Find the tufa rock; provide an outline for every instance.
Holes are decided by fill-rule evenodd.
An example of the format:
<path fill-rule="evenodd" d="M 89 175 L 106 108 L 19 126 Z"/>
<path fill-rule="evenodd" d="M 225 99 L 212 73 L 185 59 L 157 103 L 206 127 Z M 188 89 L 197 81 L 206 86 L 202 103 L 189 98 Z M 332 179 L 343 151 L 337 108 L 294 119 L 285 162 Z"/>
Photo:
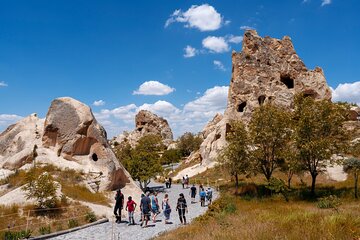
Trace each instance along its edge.
<path fill-rule="evenodd" d="M 331 91 L 327 84 L 322 69 L 318 67 L 313 70 L 308 70 L 297 54 L 289 37 L 285 37 L 281 40 L 268 37 L 263 38 L 259 36 L 255 30 L 249 30 L 244 33 L 242 52 L 232 52 L 232 75 L 229 90 L 227 106 L 223 118 L 216 117 L 218 120 L 214 127 L 214 119 L 204 128 L 203 133 L 205 139 L 200 148 L 200 151 L 205 165 L 216 160 L 220 150 L 226 145 L 226 134 L 230 129 L 229 123 L 233 120 L 242 120 L 245 124 L 249 122 L 254 110 L 262 104 L 270 102 L 276 105 L 281 106 L 290 110 L 294 108 L 294 96 L 298 93 L 303 93 L 318 99 L 324 99 L 331 100 Z"/>
<path fill-rule="evenodd" d="M 136 146 L 139 139 L 146 135 L 151 134 L 158 135 L 162 138 L 164 145 L 168 147 L 173 141 L 173 134 L 171 129 L 166 119 L 162 118 L 151 112 L 146 110 L 140 110 L 135 117 L 135 129 L 131 132 L 125 132 L 116 137 L 112 141 L 113 143 L 117 142 L 118 144 L 129 143 L 132 147 Z"/>

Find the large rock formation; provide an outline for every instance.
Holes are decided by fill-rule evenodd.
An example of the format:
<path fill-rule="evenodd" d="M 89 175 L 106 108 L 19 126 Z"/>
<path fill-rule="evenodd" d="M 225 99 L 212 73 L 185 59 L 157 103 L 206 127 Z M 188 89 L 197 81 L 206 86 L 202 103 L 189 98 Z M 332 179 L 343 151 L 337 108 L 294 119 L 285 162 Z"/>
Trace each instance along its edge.
<path fill-rule="evenodd" d="M 207 136 L 199 149 L 205 165 L 215 161 L 219 152 L 226 144 L 225 134 L 229 129 L 229 122 L 232 120 L 241 120 L 248 123 L 254 110 L 261 105 L 268 102 L 284 107 L 288 109 L 293 109 L 294 105 L 293 99 L 295 94 L 302 93 L 309 95 L 317 99 L 331 99 L 331 92 L 327 84 L 322 69 L 318 67 L 313 70 L 308 70 L 305 65 L 296 53 L 290 38 L 286 36 L 281 40 L 268 37 L 261 38 L 255 30 L 249 30 L 244 33 L 242 52 L 232 52 L 232 75 L 229 90 L 227 107 L 224 116 L 216 125 L 210 133 L 204 128 Z"/>
<path fill-rule="evenodd" d="M 135 117 L 135 129 L 130 132 L 125 132 L 114 138 L 112 142 L 114 143 L 117 142 L 118 144 L 129 143 L 132 147 L 136 146 L 139 139 L 144 136 L 150 134 L 158 135 L 162 138 L 164 145 L 168 146 L 172 143 L 173 139 L 173 134 L 171 129 L 166 119 L 162 118 L 151 112 L 146 110 L 140 110 Z"/>
<path fill-rule="evenodd" d="M 107 141 L 106 133 L 104 129 L 96 120 L 90 108 L 86 105 L 74 99 L 67 97 L 56 99 L 52 102 L 45 120 L 40 119 L 34 114 L 7 128 L 4 132 L 0 134 L 0 169 L 5 169 L 9 171 L 13 171 L 20 168 L 27 168 L 36 157 L 36 164 L 46 163 L 50 163 L 60 168 L 70 168 L 88 173 L 98 173 L 96 179 L 88 179 L 88 184 L 94 183 L 99 184 L 101 190 L 112 190 L 125 187 L 133 192 L 140 193 L 139 189 L 135 184 L 128 173 L 117 160 Z"/>

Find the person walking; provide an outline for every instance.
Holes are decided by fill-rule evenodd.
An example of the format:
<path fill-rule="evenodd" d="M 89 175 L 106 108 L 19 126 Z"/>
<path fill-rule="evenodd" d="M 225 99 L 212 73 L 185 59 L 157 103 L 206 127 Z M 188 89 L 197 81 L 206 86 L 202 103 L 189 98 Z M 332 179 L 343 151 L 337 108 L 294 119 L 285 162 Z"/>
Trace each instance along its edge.
<path fill-rule="evenodd" d="M 182 184 L 183 190 L 185 187 L 185 182 L 186 184 L 185 176 L 183 176 L 182 180 Z"/>
<path fill-rule="evenodd" d="M 124 195 L 122 194 L 120 189 L 118 189 L 115 196 L 115 203 L 114 210 L 114 214 L 116 218 L 116 223 L 121 223 L 121 210 L 123 209 L 124 201 Z"/>
<path fill-rule="evenodd" d="M 200 199 L 201 207 L 205 207 L 205 203 L 206 193 L 204 189 L 205 188 L 201 188 L 200 191 L 199 196 L 200 194 Z"/>
<path fill-rule="evenodd" d="M 170 217 L 171 209 L 169 202 L 168 194 L 165 194 L 164 198 L 162 202 L 162 209 L 164 214 L 165 220 L 165 224 L 169 224 L 170 223 L 169 221 Z"/>
<path fill-rule="evenodd" d="M 148 192 L 147 191 L 146 196 L 144 196 L 141 200 L 140 204 L 140 208 L 142 215 L 142 220 L 140 226 L 145 228 L 146 227 L 147 227 L 148 222 L 150 218 L 150 214 L 151 206 L 149 195 L 151 194 Z M 145 221 L 145 225 L 143 227 L 143 225 Z"/>
<path fill-rule="evenodd" d="M 209 202 L 209 206 L 212 202 L 212 197 L 213 193 L 211 188 L 209 186 L 206 192 L 206 196 L 207 200 Z"/>
<path fill-rule="evenodd" d="M 135 225 L 134 216 L 134 212 L 136 208 L 137 204 L 133 201 L 131 196 L 129 196 L 128 199 L 125 210 L 128 211 L 129 223 L 129 225 Z"/>
<path fill-rule="evenodd" d="M 165 180 L 165 184 L 166 188 L 169 188 L 169 179 L 167 177 Z"/>
<path fill-rule="evenodd" d="M 195 203 L 195 199 L 197 190 L 195 186 L 195 185 L 194 183 L 190 189 L 191 201 L 191 203 Z"/>
<path fill-rule="evenodd" d="M 185 212 L 187 213 L 188 212 L 186 200 L 183 193 L 180 193 L 179 196 L 177 203 L 176 210 L 178 211 L 179 217 L 181 224 L 182 224 L 186 225 L 186 221 Z"/>
<path fill-rule="evenodd" d="M 169 188 L 171 188 L 172 180 L 172 178 L 170 176 L 168 180 L 169 180 Z"/>
<path fill-rule="evenodd" d="M 151 197 L 151 210 L 153 214 L 153 218 L 152 219 L 155 224 L 156 222 L 156 218 L 160 212 L 159 210 L 159 206 L 157 196 L 157 192 L 154 192 L 152 196 Z"/>
<path fill-rule="evenodd" d="M 189 179 L 188 175 L 186 175 L 185 180 L 186 188 L 189 188 Z"/>

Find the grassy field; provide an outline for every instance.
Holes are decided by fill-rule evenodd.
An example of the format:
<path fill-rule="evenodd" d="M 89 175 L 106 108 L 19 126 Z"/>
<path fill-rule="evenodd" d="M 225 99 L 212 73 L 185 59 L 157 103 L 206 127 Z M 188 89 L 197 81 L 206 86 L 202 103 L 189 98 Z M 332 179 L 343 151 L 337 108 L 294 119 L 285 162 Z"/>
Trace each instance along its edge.
<path fill-rule="evenodd" d="M 156 239 L 162 240 L 183 239 L 203 240 L 212 239 L 312 239 L 360 239 L 360 202 L 353 198 L 353 180 L 350 175 L 348 181 L 336 183 L 321 175 L 317 189 L 317 198 L 309 198 L 309 192 L 310 178 L 306 175 L 294 178 L 293 187 L 288 194 L 289 202 L 286 202 L 282 196 L 277 194 L 271 194 L 265 187 L 263 177 L 259 175 L 251 178 L 241 178 L 240 194 L 235 195 L 234 183 L 230 181 L 230 176 L 219 168 L 210 170 L 191 179 L 194 183 L 211 184 L 218 184 L 222 196 L 212 204 L 206 214 L 196 219 L 192 224 L 164 234 Z M 285 175 L 277 172 L 275 176 L 285 179 Z M 329 197 L 336 200 L 333 207 Z"/>

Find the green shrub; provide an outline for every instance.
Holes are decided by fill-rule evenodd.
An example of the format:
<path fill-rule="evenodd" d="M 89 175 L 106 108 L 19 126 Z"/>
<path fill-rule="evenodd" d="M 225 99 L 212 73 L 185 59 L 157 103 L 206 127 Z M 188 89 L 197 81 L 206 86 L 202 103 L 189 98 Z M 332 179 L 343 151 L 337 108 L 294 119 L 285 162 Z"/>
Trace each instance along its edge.
<path fill-rule="evenodd" d="M 79 226 L 79 224 L 77 220 L 75 219 L 70 219 L 68 222 L 68 228 L 73 228 Z"/>
<path fill-rule="evenodd" d="M 38 229 L 40 230 L 38 230 L 41 235 L 50 234 L 51 233 L 51 229 L 50 225 L 46 226 L 43 226 Z"/>
<path fill-rule="evenodd" d="M 9 231 L 5 232 L 5 238 L 3 239 L 8 240 L 14 240 L 26 238 L 30 238 L 31 236 L 31 232 L 30 230 L 24 231 L 26 230 L 20 230 L 22 231 L 18 231 L 12 232 L 14 231 Z"/>
<path fill-rule="evenodd" d="M 94 212 L 87 212 L 85 218 L 86 221 L 90 223 L 94 222 L 98 219 L 97 218 Z"/>
<path fill-rule="evenodd" d="M 322 198 L 321 197 L 317 203 L 317 207 L 323 209 L 327 209 L 332 208 L 336 210 L 337 210 L 337 208 L 341 203 L 339 198 L 333 195 L 330 195 L 330 196 Z"/>

